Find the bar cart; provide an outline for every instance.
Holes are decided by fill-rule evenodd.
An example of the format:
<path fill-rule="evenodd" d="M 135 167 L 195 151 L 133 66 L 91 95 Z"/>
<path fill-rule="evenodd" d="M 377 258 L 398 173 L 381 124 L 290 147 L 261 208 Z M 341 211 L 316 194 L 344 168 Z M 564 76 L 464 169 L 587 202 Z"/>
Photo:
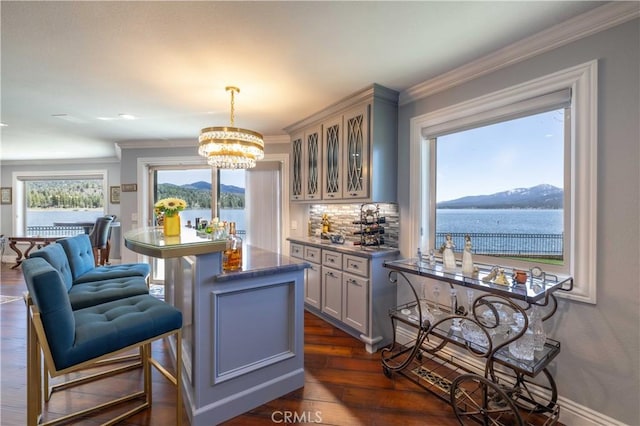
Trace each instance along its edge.
<path fill-rule="evenodd" d="M 560 342 L 545 337 L 542 322 L 553 316 L 557 309 L 556 291 L 572 291 L 574 278 L 547 274 L 538 267 L 525 271 L 518 271 L 518 283 L 515 277 L 507 283 L 497 284 L 496 274 L 504 274 L 503 268 L 486 266 L 469 275 L 463 275 L 459 269 L 448 271 L 440 263 L 425 261 L 421 258 L 385 262 L 391 282 L 408 284 L 415 300 L 392 309 L 389 313 L 393 329 L 393 340 L 390 346 L 381 350 L 383 373 L 390 379 L 395 372 L 402 375 L 451 404 L 457 418 L 461 424 L 476 423 L 488 425 L 554 425 L 559 417 L 556 383 L 547 367 L 560 351 Z M 409 280 L 408 275 L 421 276 L 436 280 L 430 300 L 426 297 L 424 282 L 420 293 Z M 401 323 L 416 331 L 415 340 L 403 345 L 398 342 L 397 326 Z M 448 303 L 440 304 L 440 284 Z M 465 297 L 461 297 L 460 290 L 465 290 Z M 534 334 L 536 326 L 541 335 Z"/>

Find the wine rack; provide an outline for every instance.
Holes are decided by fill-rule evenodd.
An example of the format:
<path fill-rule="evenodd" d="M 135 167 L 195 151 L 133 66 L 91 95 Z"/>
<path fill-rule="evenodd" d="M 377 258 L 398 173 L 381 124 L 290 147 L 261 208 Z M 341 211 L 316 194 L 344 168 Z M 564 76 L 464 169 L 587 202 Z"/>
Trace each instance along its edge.
<path fill-rule="evenodd" d="M 379 205 L 369 204 L 366 203 L 361 205 L 360 210 L 360 216 L 359 220 L 354 221 L 353 224 L 360 225 L 360 229 L 354 232 L 354 235 L 359 235 L 360 241 L 353 242 L 355 245 L 359 245 L 363 247 L 368 246 L 379 246 L 384 245 L 384 238 L 386 218 L 384 216 L 380 216 Z"/>

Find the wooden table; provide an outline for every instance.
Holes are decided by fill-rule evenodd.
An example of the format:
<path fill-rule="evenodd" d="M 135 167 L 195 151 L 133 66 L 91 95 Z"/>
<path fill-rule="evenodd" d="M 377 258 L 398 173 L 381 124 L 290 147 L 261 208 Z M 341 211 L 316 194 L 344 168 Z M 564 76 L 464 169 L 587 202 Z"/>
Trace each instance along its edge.
<path fill-rule="evenodd" d="M 16 268 L 22 263 L 23 259 L 27 258 L 31 250 L 35 247 L 40 248 L 58 240 L 58 239 L 65 238 L 64 236 L 59 236 L 53 237 L 49 236 L 45 237 L 39 236 L 24 236 L 20 237 L 8 237 L 9 243 L 9 247 L 17 254 L 16 263 L 12 268 L 12 270 Z M 29 244 L 29 247 L 23 252 L 15 245 L 21 242 L 25 242 Z"/>

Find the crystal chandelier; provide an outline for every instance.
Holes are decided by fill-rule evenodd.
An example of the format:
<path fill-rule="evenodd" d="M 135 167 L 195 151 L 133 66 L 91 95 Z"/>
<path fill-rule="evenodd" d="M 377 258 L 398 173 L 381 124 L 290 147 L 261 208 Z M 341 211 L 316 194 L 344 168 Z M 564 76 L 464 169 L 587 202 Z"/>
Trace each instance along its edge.
<path fill-rule="evenodd" d="M 199 144 L 198 153 L 207 159 L 208 164 L 214 167 L 222 169 L 242 169 L 253 168 L 256 164 L 256 160 L 261 160 L 264 156 L 264 147 L 263 136 L 259 133 L 250 130 L 234 127 L 234 116 L 235 102 L 234 95 L 240 91 L 237 87 L 227 86 L 226 91 L 231 92 L 231 104 L 230 127 L 210 127 L 202 129 L 199 138 Z"/>

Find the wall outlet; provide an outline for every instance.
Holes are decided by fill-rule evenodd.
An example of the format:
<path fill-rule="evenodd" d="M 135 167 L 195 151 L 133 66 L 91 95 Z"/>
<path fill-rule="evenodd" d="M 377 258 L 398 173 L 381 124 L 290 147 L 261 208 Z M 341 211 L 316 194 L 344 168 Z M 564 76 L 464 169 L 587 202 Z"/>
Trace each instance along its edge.
<path fill-rule="evenodd" d="M 291 229 L 293 230 L 297 230 L 298 225 L 296 220 L 292 220 L 291 223 Z"/>
<path fill-rule="evenodd" d="M 138 214 L 136 213 L 132 213 L 131 215 L 131 219 L 133 222 L 137 222 L 138 218 Z"/>

